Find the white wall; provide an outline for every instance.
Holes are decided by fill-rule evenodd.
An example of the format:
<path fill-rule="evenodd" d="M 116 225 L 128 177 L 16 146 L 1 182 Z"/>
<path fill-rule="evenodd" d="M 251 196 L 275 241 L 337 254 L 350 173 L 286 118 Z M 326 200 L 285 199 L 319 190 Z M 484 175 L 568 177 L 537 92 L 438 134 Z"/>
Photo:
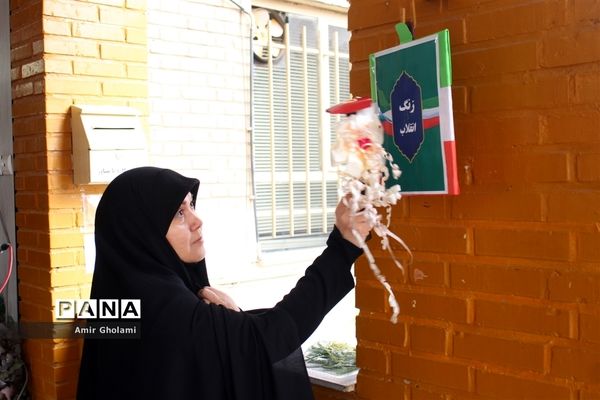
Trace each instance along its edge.
<path fill-rule="evenodd" d="M 251 200 L 252 188 L 251 184 L 250 122 L 250 18 L 229 0 L 198 1 L 182 0 L 154 0 L 148 2 L 148 26 L 151 159 L 154 165 L 174 169 L 186 175 L 198 178 L 201 182 L 197 207 L 204 222 L 205 241 L 207 250 L 207 263 L 211 278 L 218 279 L 220 275 L 235 275 L 235 269 L 245 268 L 256 259 L 254 209 Z"/>

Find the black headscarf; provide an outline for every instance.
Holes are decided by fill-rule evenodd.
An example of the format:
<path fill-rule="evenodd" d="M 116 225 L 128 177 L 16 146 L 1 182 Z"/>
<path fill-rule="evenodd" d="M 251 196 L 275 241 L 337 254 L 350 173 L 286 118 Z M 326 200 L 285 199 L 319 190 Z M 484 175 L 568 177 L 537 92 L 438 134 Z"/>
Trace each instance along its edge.
<path fill-rule="evenodd" d="M 296 288 L 272 309 L 246 312 L 237 312 L 212 304 L 205 304 L 197 295 L 198 289 L 209 284 L 204 261 L 188 264 L 181 261 L 165 237 L 173 217 L 188 193 L 196 198 L 199 181 L 165 169 L 142 167 L 122 173 L 108 185 L 97 208 L 95 226 L 96 260 L 91 292 L 92 299 L 141 299 L 141 339 L 85 339 L 80 370 L 77 399 L 81 400 L 100 399 L 186 399 L 301 400 L 312 399 L 312 392 L 299 346 L 316 327 L 325 314 L 354 286 L 349 267 L 361 251 L 344 242 L 335 229 L 330 238 L 328 248 L 320 258 L 326 268 L 311 266 L 315 271 L 299 281 Z"/>

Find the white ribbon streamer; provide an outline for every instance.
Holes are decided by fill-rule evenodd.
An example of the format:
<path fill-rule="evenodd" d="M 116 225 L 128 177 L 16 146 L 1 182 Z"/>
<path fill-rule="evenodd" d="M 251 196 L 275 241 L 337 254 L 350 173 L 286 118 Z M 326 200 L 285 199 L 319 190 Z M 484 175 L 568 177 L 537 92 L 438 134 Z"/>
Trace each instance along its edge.
<path fill-rule="evenodd" d="M 381 238 L 382 250 L 388 251 L 394 263 L 404 275 L 406 271 L 403 266 L 394 255 L 389 242 L 390 237 L 400 244 L 410 255 L 412 263 L 412 254 L 409 248 L 399 237 L 389 230 L 392 207 L 400 198 L 400 187 L 396 185 L 386 189 L 385 183 L 391 174 L 395 178 L 400 177 L 400 171 L 397 165 L 393 162 L 393 158 L 383 147 L 383 131 L 375 104 L 371 107 L 361 110 L 342 121 L 336 130 L 337 136 L 336 142 L 332 147 L 332 157 L 334 165 L 338 166 L 338 172 L 341 182 L 341 188 L 344 195 L 350 194 L 349 198 L 344 198 L 345 204 L 351 209 L 352 215 L 363 214 L 373 227 L 373 231 Z M 392 309 L 391 321 L 396 324 L 400 308 L 389 283 L 378 267 L 368 246 L 357 231 L 353 229 L 353 234 L 359 243 L 367 258 L 370 267 L 375 277 L 383 286 L 389 294 L 388 301 Z M 377 207 L 386 207 L 386 223 L 382 223 L 382 218 L 377 211 Z"/>

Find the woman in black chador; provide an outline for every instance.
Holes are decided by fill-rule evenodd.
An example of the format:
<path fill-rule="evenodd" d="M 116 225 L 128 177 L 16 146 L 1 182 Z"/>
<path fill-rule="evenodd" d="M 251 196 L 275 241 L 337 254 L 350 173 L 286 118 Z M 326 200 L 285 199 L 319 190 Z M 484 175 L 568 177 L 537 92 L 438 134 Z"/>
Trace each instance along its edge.
<path fill-rule="evenodd" d="M 85 339 L 77 395 L 78 400 L 101 399 L 128 399 L 209 400 L 232 399 L 257 400 L 304 400 L 313 398 L 300 346 L 316 328 L 327 312 L 353 288 L 355 282 L 349 268 L 361 252 L 351 231 L 353 226 L 364 239 L 371 228 L 363 216 L 350 216 L 350 210 L 341 203 L 337 206 L 335 226 L 328 239 L 326 248 L 287 295 L 271 309 L 241 311 L 226 294 L 210 287 L 205 267 L 201 220 L 193 208 L 200 182 L 166 169 L 143 167 L 124 172 L 109 184 L 97 208 L 95 225 L 96 259 L 91 295 L 95 299 L 141 299 L 141 339 Z"/>

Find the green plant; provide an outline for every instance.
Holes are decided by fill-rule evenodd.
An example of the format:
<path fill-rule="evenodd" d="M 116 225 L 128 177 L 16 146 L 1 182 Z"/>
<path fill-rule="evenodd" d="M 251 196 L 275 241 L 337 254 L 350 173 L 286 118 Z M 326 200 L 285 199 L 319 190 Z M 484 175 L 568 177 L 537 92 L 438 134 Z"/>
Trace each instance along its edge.
<path fill-rule="evenodd" d="M 305 358 L 308 365 L 310 366 L 322 368 L 336 374 L 345 374 L 353 371 L 357 369 L 356 364 L 356 352 L 354 347 L 345 343 L 335 342 L 318 342 L 310 347 Z"/>

